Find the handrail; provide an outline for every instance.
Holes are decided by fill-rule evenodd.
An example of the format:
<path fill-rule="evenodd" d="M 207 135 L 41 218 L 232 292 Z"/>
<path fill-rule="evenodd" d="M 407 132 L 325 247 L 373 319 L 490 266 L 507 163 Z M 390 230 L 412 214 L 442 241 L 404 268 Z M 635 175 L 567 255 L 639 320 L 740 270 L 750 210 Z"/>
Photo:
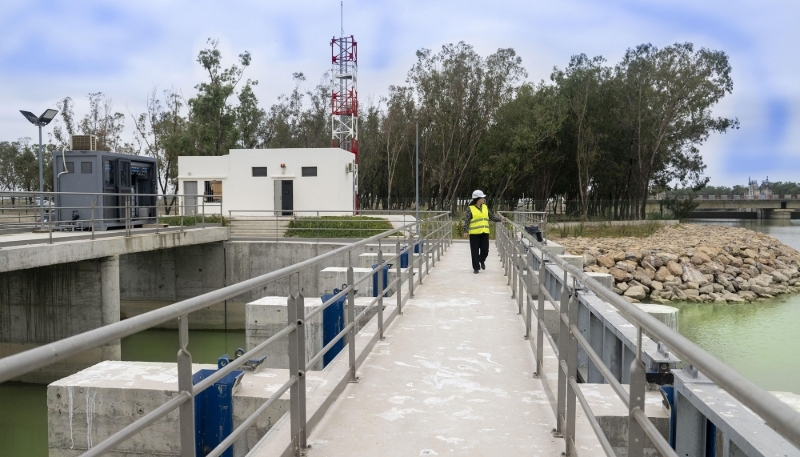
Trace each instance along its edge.
<path fill-rule="evenodd" d="M 507 222 L 510 227 L 528 241 L 528 245 L 537 249 L 557 266 L 577 280 L 595 294 L 618 310 L 622 316 L 638 327 L 639 341 L 636 347 L 637 361 L 641 355 L 641 333 L 645 330 L 674 351 L 734 397 L 761 417 L 767 424 L 796 447 L 800 448 L 800 414 L 701 348 L 697 345 L 656 319 L 625 300 L 576 267 L 572 266 L 528 234 L 517 223 Z M 568 330 L 587 353 L 593 353 L 593 362 L 597 360 L 597 355 L 585 339 L 581 340 L 575 326 L 571 325 Z M 632 418 L 636 407 L 633 403 L 629 403 Z M 599 370 L 605 378 L 611 374 L 607 371 Z M 505 226 L 497 226 L 500 231 L 509 231 Z M 502 241 L 510 244 L 508 237 L 502 236 Z M 566 319 L 566 311 L 562 309 L 560 313 Z M 648 427 L 644 427 L 642 431 L 649 435 Z M 580 291 L 574 289 L 573 293 L 577 296 Z M 634 395 L 632 383 L 630 396 Z M 540 283 L 540 291 L 546 291 Z M 620 394 L 615 387 L 615 394 Z M 656 445 L 661 448 L 662 442 Z M 512 263 L 511 268 L 517 267 Z"/>
<path fill-rule="evenodd" d="M 437 258 L 452 241 L 452 221 L 448 212 L 436 212 L 427 219 L 417 220 L 352 243 L 305 261 L 149 312 L 0 359 L 0 382 L 15 378 L 85 351 L 125 337 L 173 319 L 179 319 L 181 349 L 178 354 L 178 396 L 119 431 L 90 450 L 87 455 L 97 455 L 111 450 L 167 413 L 180 407 L 181 453 L 184 457 L 194 455 L 194 448 L 185 444 L 194 442 L 193 421 L 190 417 L 193 406 L 188 400 L 205 390 L 243 364 L 252 356 L 284 337 L 289 337 L 290 379 L 222 442 L 210 455 L 221 455 L 256 419 L 263 411 L 286 391 L 291 389 L 292 438 L 298 449 L 304 448 L 307 435 L 305 413 L 305 371 L 322 357 L 335 343 L 346 337 L 350 348 L 350 368 L 348 375 L 355 377 L 355 325 L 377 302 L 379 332 L 383 335 L 382 303 L 384 292 L 388 287 L 395 287 L 400 307 L 403 280 L 409 281 L 409 296 L 413 296 L 414 270 L 420 268 L 419 283 L 429 270 L 429 260 L 435 264 Z M 303 295 L 290 293 L 288 300 L 288 325 L 246 353 L 195 385 L 191 384 L 191 357 L 187 350 L 188 340 L 188 314 L 278 280 L 289 278 L 290 286 L 295 279 L 298 286 L 301 272 L 376 241 L 381 247 L 381 239 L 398 234 L 410 233 L 403 244 L 409 255 L 409 272 L 401 274 L 398 260 L 398 277 L 386 285 L 381 272 L 385 262 L 396 260 L 405 253 L 400 249 L 384 261 L 380 246 L 378 265 L 358 281 L 352 279 L 352 264 L 348 268 L 348 286 L 308 315 L 304 315 Z M 306 361 L 304 323 L 345 294 L 348 298 L 347 312 L 349 324 L 323 349 Z M 355 320 L 353 310 L 353 292 L 358 284 L 369 279 L 377 271 L 379 279 L 379 294 Z M 419 244 L 425 246 L 419 256 L 413 256 L 413 247 Z M 399 238 L 395 246 L 401 247 Z"/>

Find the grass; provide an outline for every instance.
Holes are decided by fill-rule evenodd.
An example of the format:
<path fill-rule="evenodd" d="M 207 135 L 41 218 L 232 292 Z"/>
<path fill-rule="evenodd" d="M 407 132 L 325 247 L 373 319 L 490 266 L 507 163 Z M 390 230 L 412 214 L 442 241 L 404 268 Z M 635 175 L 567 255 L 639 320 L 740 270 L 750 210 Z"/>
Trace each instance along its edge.
<path fill-rule="evenodd" d="M 582 237 L 588 238 L 621 237 L 634 237 L 641 238 L 648 237 L 664 226 L 660 222 L 648 221 L 647 223 L 635 225 L 612 225 L 608 224 L 590 225 L 579 224 L 574 226 L 563 226 L 554 231 L 550 231 L 550 235 L 555 238 Z"/>
<path fill-rule="evenodd" d="M 166 224 L 170 226 L 194 226 L 202 224 L 204 222 L 207 224 L 220 224 L 224 227 L 227 223 L 227 221 L 223 216 L 217 215 L 206 215 L 205 217 L 194 215 L 196 216 L 160 216 L 157 221 L 162 224 Z"/>
<path fill-rule="evenodd" d="M 361 216 L 324 216 L 320 217 L 304 217 L 290 221 L 284 237 L 323 238 L 367 238 L 394 228 L 390 222 L 381 218 Z"/>

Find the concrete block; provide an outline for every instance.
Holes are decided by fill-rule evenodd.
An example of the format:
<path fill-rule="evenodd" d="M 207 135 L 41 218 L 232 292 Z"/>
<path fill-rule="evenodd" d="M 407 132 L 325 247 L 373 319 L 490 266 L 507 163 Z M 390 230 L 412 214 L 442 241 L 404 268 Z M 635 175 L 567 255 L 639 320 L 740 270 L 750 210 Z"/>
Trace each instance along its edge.
<path fill-rule="evenodd" d="M 271 296 L 257 300 L 246 305 L 246 350 L 248 351 L 285 328 L 288 324 L 287 313 L 287 297 L 279 297 Z M 305 322 L 306 341 L 306 360 L 312 359 L 324 346 L 323 341 L 323 323 L 321 314 Z M 288 337 L 284 337 L 272 344 L 258 355 L 267 357 L 261 367 L 268 368 L 288 368 Z M 306 297 L 304 301 L 306 315 L 322 305 L 321 297 Z M 373 297 L 355 297 L 355 313 L 357 317 L 372 301 Z M 357 332 L 378 311 L 376 306 L 359 321 L 356 327 Z M 312 369 L 317 370 L 323 369 L 321 361 Z"/>
<path fill-rule="evenodd" d="M 111 361 L 98 364 L 50 384 L 47 389 L 49 456 L 54 457 L 73 457 L 81 454 L 171 399 L 177 394 L 177 370 L 175 363 L 126 362 Z M 127 457 L 139 455 L 180 456 L 179 415 L 175 410 L 119 446 L 116 450 L 105 455 L 113 457 Z M 240 386 L 233 394 L 233 408 L 234 428 L 238 426 L 288 379 L 288 370 L 265 370 L 257 373 L 246 372 Z M 289 398 L 287 393 L 271 405 L 234 445 L 234 456 L 243 457 L 288 409 Z M 212 365 L 193 364 L 193 372 L 202 369 L 217 369 Z M 316 381 L 309 379 L 310 385 Z"/>
<path fill-rule="evenodd" d="M 605 287 L 611 291 L 614 285 L 614 280 L 612 275 L 604 273 L 588 272 L 586 274 L 601 283 Z"/>

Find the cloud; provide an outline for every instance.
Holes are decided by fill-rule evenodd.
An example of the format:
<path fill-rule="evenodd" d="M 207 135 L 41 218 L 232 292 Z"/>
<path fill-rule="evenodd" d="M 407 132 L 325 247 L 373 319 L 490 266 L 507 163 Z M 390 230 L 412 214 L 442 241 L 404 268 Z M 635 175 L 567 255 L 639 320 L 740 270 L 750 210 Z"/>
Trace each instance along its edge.
<path fill-rule="evenodd" d="M 415 51 L 421 48 L 439 49 L 443 44 L 466 41 L 484 56 L 502 47 L 512 47 L 520 55 L 532 81 L 547 79 L 554 66 L 564 67 L 572 54 L 603 55 L 611 65 L 620 60 L 626 49 L 647 42 L 660 47 L 689 40 L 699 47 L 723 50 L 731 57 L 735 89 L 714 110 L 715 115 L 740 118 L 742 129 L 713 137 L 701 149 L 714 185 L 743 183 L 750 174 L 759 173 L 782 179 L 800 179 L 800 130 L 790 128 L 798 122 L 800 91 L 795 75 L 800 71 L 800 60 L 791 58 L 800 32 L 793 22 L 800 12 L 800 3 L 787 1 L 767 3 L 675 0 L 544 1 L 512 0 L 488 4 L 484 1 L 348 0 L 344 6 L 345 33 L 354 35 L 359 44 L 359 89 L 362 100 L 384 94 L 389 85 L 405 84 L 406 74 L 415 61 Z M 205 75 L 194 60 L 209 38 L 219 38 L 225 66 L 236 63 L 238 54 L 248 49 L 254 60 L 244 77 L 260 80 L 255 93 L 265 107 L 293 89 L 292 72 L 302 71 L 313 86 L 330 66 L 330 38 L 339 33 L 339 2 L 330 0 L 282 2 L 244 1 L 237 2 L 140 0 L 134 4 L 91 0 L 83 1 L 45 0 L 0 3 L 0 101 L 0 140 L 31 136 L 30 127 L 17 110 L 28 109 L 39 112 L 68 95 L 76 99 L 76 114 L 82 117 L 85 93 L 101 91 L 113 98 L 119 111 L 143 112 L 147 93 L 154 88 L 180 90 L 188 98 Z"/>

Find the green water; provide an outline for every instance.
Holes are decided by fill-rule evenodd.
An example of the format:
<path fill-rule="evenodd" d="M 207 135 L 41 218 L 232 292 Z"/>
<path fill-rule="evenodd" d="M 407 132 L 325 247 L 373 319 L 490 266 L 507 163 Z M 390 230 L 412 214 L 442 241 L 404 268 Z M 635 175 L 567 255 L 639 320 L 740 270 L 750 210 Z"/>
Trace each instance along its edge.
<path fill-rule="evenodd" d="M 47 419 L 46 386 L 20 383 L 0 383 L 0 457 L 48 457 L 47 437 Z M 149 330 L 123 339 L 121 345 L 122 359 L 128 361 L 175 362 L 178 348 L 178 334 L 176 330 Z M 209 331 L 197 330 L 190 331 L 189 350 L 195 363 L 207 363 L 216 364 L 219 357 L 224 353 L 233 354 L 236 348 L 245 347 L 245 331 Z"/>
<path fill-rule="evenodd" d="M 800 302 L 800 294 L 751 304 L 728 305 L 684 303 L 672 305 L 679 308 L 679 332 L 765 389 L 773 391 L 786 391 L 800 394 Z M 754 220 L 714 221 L 705 220 L 691 222 L 742 227 L 767 234 L 800 251 L 800 225 L 795 225 L 789 220 Z"/>

